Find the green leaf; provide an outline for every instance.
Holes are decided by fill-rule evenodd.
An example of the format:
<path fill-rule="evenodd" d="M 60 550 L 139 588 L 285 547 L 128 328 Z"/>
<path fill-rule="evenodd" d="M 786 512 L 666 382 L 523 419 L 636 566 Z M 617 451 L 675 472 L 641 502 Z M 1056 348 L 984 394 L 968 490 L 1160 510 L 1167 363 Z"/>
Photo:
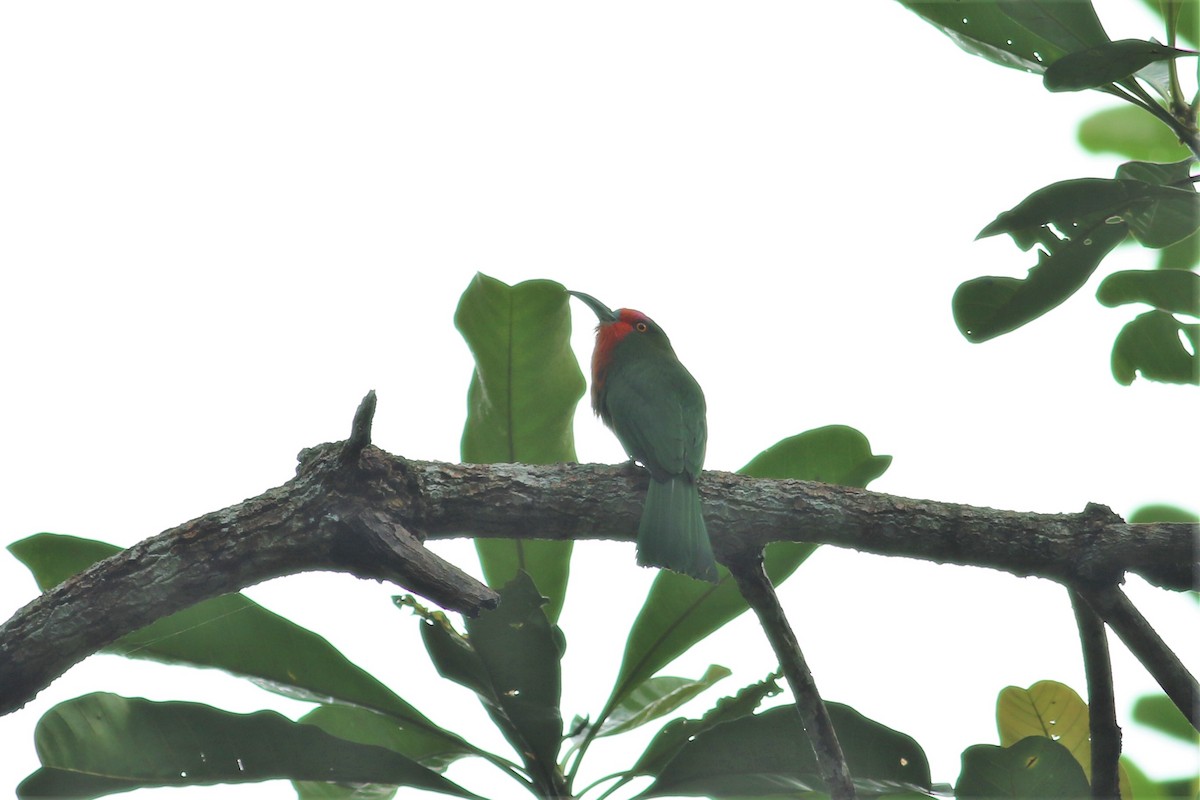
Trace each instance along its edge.
<path fill-rule="evenodd" d="M 474 691 L 498 727 L 531 769 L 554 770 L 562 738 L 560 661 L 562 653 L 560 635 L 547 619 L 543 608 L 545 601 L 527 574 L 520 573 L 501 590 L 500 605 L 467 621 L 467 637 L 460 636 L 447 625 L 432 621 L 422 624 L 422 636 L 439 674 Z"/>
<path fill-rule="evenodd" d="M 1192 745 L 1200 744 L 1200 735 L 1178 708 L 1165 694 L 1139 696 L 1133 707 L 1132 719 L 1140 724 Z"/>
<path fill-rule="evenodd" d="M 527 281 L 513 287 L 478 273 L 461 297 L 454 321 L 470 348 L 476 365 L 468 392 L 468 414 L 462 439 L 462 459 L 474 463 L 509 463 L 548 464 L 576 460 L 572 424 L 575 409 L 586 385 L 570 346 L 570 316 L 564 287 L 551 281 Z M 545 613 L 556 622 L 565 597 L 572 543 L 540 540 L 480 540 L 476 542 L 486 580 L 493 588 L 507 584 L 521 569 L 530 574 L 549 602 Z"/>
<path fill-rule="evenodd" d="M 1159 260 L 1156 266 L 1159 269 L 1174 269 L 1193 270 L 1200 266 L 1200 232 L 1193 234 L 1185 239 L 1170 245 L 1160 251 Z"/>
<path fill-rule="evenodd" d="M 1135 238 L 1146 247 L 1161 248 L 1183 241 L 1200 229 L 1200 197 L 1190 180 L 1191 158 L 1174 163 L 1164 164 L 1133 161 L 1121 165 L 1116 172 L 1117 178 L 1128 182 L 1140 196 L 1132 203 L 1125 217 Z"/>
<path fill-rule="evenodd" d="M 1128 104 L 1119 107 L 1102 110 L 1087 117 L 1080 123 L 1077 135 L 1080 146 L 1093 153 L 1113 153 L 1133 159 L 1154 162 L 1171 162 L 1185 158 L 1189 152 L 1168 127 L 1140 108 Z"/>
<path fill-rule="evenodd" d="M 1027 278 L 981 277 L 960 285 L 952 301 L 955 320 L 964 337 L 973 342 L 985 341 L 1020 327 L 1062 303 L 1086 282 L 1103 258 L 1134 228 L 1140 240 L 1158 242 L 1180 233 L 1176 214 L 1181 196 L 1195 193 L 1153 185 L 1142 180 L 1077 179 L 1056 183 L 1035 192 L 1011 210 L 1002 213 L 979 233 L 978 239 L 1007 232 L 1023 251 L 1040 244 L 1037 265 L 1030 270 Z M 1163 203 L 1170 205 L 1170 213 L 1164 212 Z"/>
<path fill-rule="evenodd" d="M 1097 298 L 1101 304 L 1110 307 L 1131 303 L 1144 303 L 1163 311 L 1200 317 L 1200 275 L 1188 271 L 1176 270 L 1163 270 L 1151 271 L 1129 270 L 1112 273 L 1102 281 L 1097 291 Z"/>
<path fill-rule="evenodd" d="M 782 673 L 776 672 L 761 681 L 739 690 L 735 695 L 722 698 L 699 719 L 675 718 L 658 732 L 626 777 L 641 775 L 657 775 L 684 745 L 699 734 L 720 724 L 752 714 L 766 697 L 777 695 L 782 691 L 777 683 Z"/>
<path fill-rule="evenodd" d="M 850 426 L 830 425 L 787 438 L 761 452 L 738 472 L 744 475 L 760 478 L 812 480 L 831 484 L 863 488 L 884 473 L 891 463 L 892 456 L 872 454 L 867 437 Z"/>
<path fill-rule="evenodd" d="M 1152 63 L 1196 54 L 1152 42 L 1134 39 L 1123 39 L 1104 43 L 1065 55 L 1049 66 L 1044 73 L 1043 82 L 1046 89 L 1053 92 L 1074 91 L 1100 87 L 1123 80 Z"/>
<path fill-rule="evenodd" d="M 1041 736 L 1030 736 L 1007 748 L 990 745 L 976 745 L 969 748 L 962 755 L 963 767 L 955 788 L 956 798 L 1020 799 L 1050 797 L 1071 798 L 1090 797 L 1090 787 L 1082 768 L 1068 750 L 1057 742 Z"/>
<path fill-rule="evenodd" d="M 1043 736 L 1058 742 L 1070 752 L 1086 775 L 1090 777 L 1091 761 L 1088 706 L 1070 686 L 1054 681 L 1042 680 L 1025 689 L 1010 685 L 1000 692 L 997 701 L 997 722 L 1001 746 L 1009 747 L 1029 736 Z"/>
<path fill-rule="evenodd" d="M 1172 16 L 1177 16 L 1173 21 L 1164 20 L 1168 25 L 1168 30 L 1174 29 L 1179 37 L 1194 45 L 1198 43 L 1197 33 L 1200 32 L 1200 3 L 1195 0 L 1178 0 L 1163 2 L 1163 0 L 1143 0 L 1143 4 L 1161 18 L 1164 16 L 1164 11 L 1169 11 Z"/>
<path fill-rule="evenodd" d="M 322 705 L 302 716 L 299 722 L 316 726 L 334 736 L 356 742 L 384 747 L 406 756 L 435 771 L 442 772 L 453 762 L 465 756 L 474 755 L 477 751 L 454 746 L 454 742 L 438 736 L 430 736 L 426 731 L 399 724 L 395 718 L 363 708 L 341 705 Z"/>
<path fill-rule="evenodd" d="M 623 733 L 666 715 L 711 687 L 718 681 L 732 674 L 729 669 L 718 665 L 711 665 L 702 677 L 696 680 L 670 676 L 650 678 L 638 686 L 620 703 L 616 706 L 600 728 L 595 738 Z M 575 738 L 583 738 L 581 734 Z"/>
<path fill-rule="evenodd" d="M 901 0 L 902 4 L 938 28 L 966 52 L 980 56 L 1000 65 L 1040 74 L 1064 54 L 1104 43 L 1108 39 L 1090 3 L 1071 0 L 1036 1 L 1026 0 L 961 3 L 949 3 L 942 0 Z"/>
<path fill-rule="evenodd" d="M 1162 504 L 1150 504 L 1135 509 L 1128 517 L 1128 523 L 1171 522 L 1179 522 L 1200 523 L 1200 516 L 1195 512 L 1174 506 Z"/>
<path fill-rule="evenodd" d="M 1183 323 L 1167 312 L 1156 310 L 1141 314 L 1123 327 L 1114 344 L 1111 359 L 1111 368 L 1115 380 L 1123 385 L 1130 385 L 1139 374 L 1148 380 L 1170 383 L 1200 383 L 1200 365 L 1195 354 L 1200 350 L 1200 325 Z M 1180 340 L 1181 333 L 1191 343 L 1191 353 Z"/>
<path fill-rule="evenodd" d="M 384 712 L 417 737 L 421 737 L 448 751 L 470 752 L 473 748 L 453 733 L 445 731 L 363 669 L 348 660 L 324 638 L 268 610 L 239 594 L 229 594 L 209 600 L 164 618 L 115 642 L 101 652 L 186 666 L 215 668 L 249 679 L 261 687 L 300 700 L 351 704 Z M 42 532 L 9 545 L 9 550 L 32 571 L 40 587 L 48 588 L 122 549 L 104 542 Z"/>
<path fill-rule="evenodd" d="M 701 733 L 682 747 L 640 797 L 658 797 L 674 795 L 701 795 L 714 798 L 737 798 L 755 796 L 778 796 L 786 792 L 827 791 L 818 771 L 812 749 L 794 706 L 788 705 L 727 722 Z M 867 718 L 848 706 L 836 703 L 826 703 L 855 784 L 874 794 L 928 792 L 931 787 L 929 766 L 922 748 L 910 737 Z"/>
<path fill-rule="evenodd" d="M 179 786 L 253 782 L 276 779 L 413 786 L 466 798 L 478 797 L 416 762 L 385 748 L 358 744 L 330 735 L 314 726 L 296 723 L 272 711 L 238 715 L 197 703 L 157 702 L 96 692 L 59 704 L 43 715 L 35 730 L 35 744 L 43 767 L 18 786 L 18 796 L 92 797 L 147 786 Z"/>
<path fill-rule="evenodd" d="M 720 566 L 718 584 L 703 583 L 665 571 L 660 571 L 629 634 L 622 663 L 605 712 L 610 712 L 642 683 L 687 649 L 748 608 L 728 571 Z M 863 487 L 887 468 L 891 457 L 872 455 L 866 436 L 848 426 L 828 426 L 785 439 L 754 458 L 741 472 L 755 477 L 812 480 Z M 816 547 L 807 543 L 777 542 L 766 549 L 766 571 L 776 585 L 789 576 Z M 602 724 L 608 713 L 603 713 L 596 724 Z"/>

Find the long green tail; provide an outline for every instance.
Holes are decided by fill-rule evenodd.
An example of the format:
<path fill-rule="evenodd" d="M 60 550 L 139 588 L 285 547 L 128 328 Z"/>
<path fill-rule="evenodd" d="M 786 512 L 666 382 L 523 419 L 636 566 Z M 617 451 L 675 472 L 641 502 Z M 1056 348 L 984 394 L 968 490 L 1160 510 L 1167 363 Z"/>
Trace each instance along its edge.
<path fill-rule="evenodd" d="M 637 561 L 639 565 L 664 567 L 700 580 L 717 582 L 717 575 L 715 561 L 703 516 L 697 486 L 681 476 L 665 482 L 650 481 L 637 538 Z"/>

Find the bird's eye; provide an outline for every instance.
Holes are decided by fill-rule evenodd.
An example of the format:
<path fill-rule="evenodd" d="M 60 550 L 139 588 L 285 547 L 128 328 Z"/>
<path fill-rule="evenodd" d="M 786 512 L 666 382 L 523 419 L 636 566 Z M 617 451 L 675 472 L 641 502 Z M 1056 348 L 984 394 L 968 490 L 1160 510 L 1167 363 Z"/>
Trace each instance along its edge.
<path fill-rule="evenodd" d="M 648 329 L 648 325 L 644 322 L 638 322 L 635 327 L 638 332 L 645 333 Z"/>

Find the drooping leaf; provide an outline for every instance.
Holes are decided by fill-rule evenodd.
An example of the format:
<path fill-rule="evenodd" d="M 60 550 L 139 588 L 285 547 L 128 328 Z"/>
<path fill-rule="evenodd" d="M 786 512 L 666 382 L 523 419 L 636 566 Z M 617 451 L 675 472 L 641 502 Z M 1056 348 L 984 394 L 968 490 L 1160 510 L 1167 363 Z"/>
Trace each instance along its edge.
<path fill-rule="evenodd" d="M 1128 270 L 1112 273 L 1103 280 L 1097 290 L 1097 298 L 1101 304 L 1110 307 L 1131 303 L 1144 303 L 1163 311 L 1200 317 L 1200 274 L 1181 270 Z"/>
<path fill-rule="evenodd" d="M 935 26 L 966 52 L 980 56 L 1000 65 L 1040 74 L 1051 64 L 1067 53 L 1101 44 L 1108 39 L 1090 3 L 1073 0 L 1030 0 L 960 3 L 948 3 L 941 0 L 900 0 L 902 4 Z"/>
<path fill-rule="evenodd" d="M 770 796 L 809 791 L 827 791 L 818 771 L 812 749 L 794 706 L 788 705 L 721 724 L 695 735 L 663 768 L 653 783 L 639 797 L 656 797 L 680 795 L 701 795 L 714 798 L 734 798 Z M 863 716 L 847 705 L 826 703 L 850 770 L 861 791 L 873 794 L 928 792 L 931 787 L 929 767 L 922 748 L 910 737 Z"/>
<path fill-rule="evenodd" d="M 545 601 L 527 574 L 521 572 L 500 591 L 501 599 L 498 607 L 467 621 L 467 637 L 460 636 L 446 625 L 431 621 L 422 625 L 422 635 L 432 660 L 441 675 L 474 691 L 491 717 L 528 766 L 554 771 L 562 735 L 560 662 L 563 648 L 560 635 L 549 622 L 543 609 Z"/>
<path fill-rule="evenodd" d="M 1042 680 L 1025 689 L 1010 685 L 1000 692 L 997 701 L 997 722 L 1001 746 L 1009 747 L 1030 736 L 1040 736 L 1052 739 L 1067 749 L 1076 760 L 1090 781 L 1091 751 L 1089 735 L 1089 715 L 1087 705 L 1073 689 L 1056 681 Z"/>
<path fill-rule="evenodd" d="M 711 665 L 700 679 L 690 679 L 668 676 L 650 678 L 638 686 L 620 703 L 613 710 L 595 735 L 596 738 L 623 733 L 666 715 L 714 685 L 718 681 L 732 674 L 729 669 L 718 665 Z M 573 738 L 583 739 L 583 732 Z"/>
<path fill-rule="evenodd" d="M 460 299 L 454 322 L 469 346 L 476 364 L 468 393 L 468 413 L 462 440 L 462 459 L 474 463 L 518 462 L 538 465 L 575 460 L 572 417 L 586 385 L 570 346 L 570 317 L 565 289 L 559 284 L 539 279 L 512 286 L 478 273 Z M 521 569 L 528 573 L 549 601 L 546 612 L 552 622 L 557 620 L 566 592 L 572 543 L 540 540 L 480 540 L 475 541 L 486 579 L 493 588 L 507 584 Z"/>
<path fill-rule="evenodd" d="M 1200 745 L 1200 735 L 1171 699 L 1165 694 L 1139 696 L 1133 707 L 1132 717 L 1136 722 L 1192 745 Z"/>
<path fill-rule="evenodd" d="M 700 733 L 723 723 L 753 714 L 766 697 L 775 696 L 782 691 L 778 685 L 781 673 L 776 672 L 764 679 L 741 689 L 735 695 L 722 698 L 699 719 L 675 718 L 658 732 L 628 774 L 629 777 L 641 775 L 657 775 L 684 745 Z"/>
<path fill-rule="evenodd" d="M 1200 383 L 1200 363 L 1196 355 L 1200 350 L 1200 325 L 1183 323 L 1171 314 L 1163 311 L 1153 310 L 1140 315 L 1124 326 L 1114 343 L 1111 359 L 1111 368 L 1114 379 L 1123 385 L 1130 385 L 1139 374 L 1145 379 L 1169 383 Z M 1191 344 L 1190 353 L 1180 340 L 1182 334 Z"/>
<path fill-rule="evenodd" d="M 1052 92 L 1077 91 L 1104 86 L 1127 78 L 1152 63 L 1196 54 L 1150 41 L 1132 39 L 1104 42 L 1104 43 L 1064 55 L 1046 69 L 1043 78 L 1044 87 Z"/>
<path fill-rule="evenodd" d="M 264 688 L 300 700 L 351 704 L 384 712 L 412 733 L 448 751 L 468 751 L 472 748 L 459 737 L 441 728 L 363 669 L 349 661 L 325 639 L 237 593 L 214 598 L 164 618 L 115 642 L 101 652 L 186 666 L 215 668 L 249 679 Z M 48 588 L 122 549 L 104 542 L 42 532 L 9 545 L 9 551 L 30 569 L 41 588 Z"/>
<path fill-rule="evenodd" d="M 629 633 L 624 656 L 606 711 L 621 703 L 634 689 L 691 646 L 748 609 L 729 572 L 720 566 L 718 584 L 708 584 L 666 571 L 659 572 Z M 892 457 L 872 455 L 868 440 L 857 430 L 844 426 L 828 426 L 785 439 L 753 459 L 741 472 L 755 477 L 818 480 L 836 484 L 863 487 L 886 469 Z M 769 576 L 776 585 L 786 579 L 815 548 L 807 543 L 777 542 L 766 549 L 765 564 Z M 602 724 L 606 714 L 602 714 L 595 724 Z"/>
<path fill-rule="evenodd" d="M 235 714 L 197 703 L 157 702 L 97 692 L 61 703 L 43 715 L 35 730 L 35 744 L 43 767 L 18 786 L 18 797 L 96 797 L 116 791 L 153 786 L 179 786 L 253 782 L 274 779 L 355 783 L 370 783 L 417 787 L 465 798 L 479 797 L 409 758 L 384 748 L 359 744 L 330 735 L 315 726 L 296 723 L 273 711 Z"/>
<path fill-rule="evenodd" d="M 1086 150 L 1096 153 L 1114 153 L 1128 158 L 1151 162 L 1172 162 L 1185 158 L 1189 152 L 1166 125 L 1141 109 L 1130 105 L 1102 110 L 1087 117 L 1080 123 L 1077 135 L 1080 145 Z"/>
<path fill-rule="evenodd" d="M 1091 795 L 1088 780 L 1078 762 L 1067 749 L 1056 741 L 1037 735 L 1023 739 L 1009 747 L 978 745 L 968 748 L 962 755 L 963 766 L 955 788 L 956 798 L 986 798 L 990 800 L 1040 798 L 1083 798 Z"/>

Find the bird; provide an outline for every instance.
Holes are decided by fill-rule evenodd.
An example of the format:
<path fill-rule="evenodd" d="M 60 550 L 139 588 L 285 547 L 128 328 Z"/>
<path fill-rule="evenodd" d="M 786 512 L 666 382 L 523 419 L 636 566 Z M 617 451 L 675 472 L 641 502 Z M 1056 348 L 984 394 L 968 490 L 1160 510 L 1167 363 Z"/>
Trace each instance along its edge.
<path fill-rule="evenodd" d="M 649 470 L 650 480 L 637 537 L 637 564 L 661 567 L 704 581 L 717 582 L 717 570 L 696 483 L 703 466 L 707 438 L 706 403 L 702 388 L 677 357 L 667 336 L 658 324 L 641 312 L 623 307 L 614 311 L 589 294 L 568 290 L 568 294 L 581 300 L 598 316 L 592 363 L 591 405 L 596 414 L 613 432 L 628 455 Z"/>

